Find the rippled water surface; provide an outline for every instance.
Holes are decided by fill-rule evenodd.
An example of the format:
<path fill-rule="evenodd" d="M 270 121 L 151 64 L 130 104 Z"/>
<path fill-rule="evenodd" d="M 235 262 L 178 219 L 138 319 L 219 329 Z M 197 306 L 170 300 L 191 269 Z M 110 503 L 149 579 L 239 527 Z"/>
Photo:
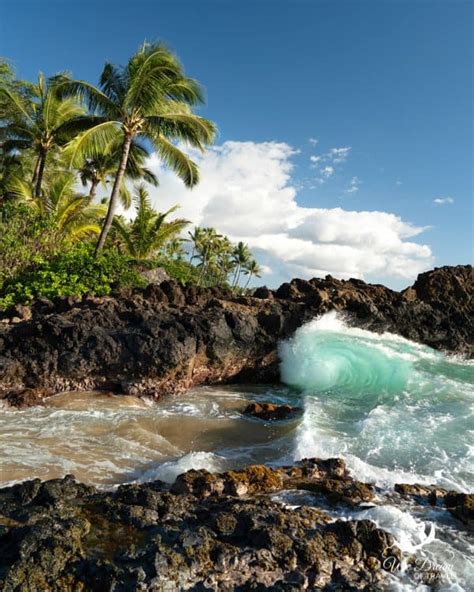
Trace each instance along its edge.
<path fill-rule="evenodd" d="M 464 491 L 473 489 L 473 406 L 474 366 L 469 362 L 449 357 L 391 334 L 378 335 L 350 327 L 332 313 L 301 328 L 291 340 L 281 345 L 282 379 L 287 387 L 229 387 L 199 388 L 183 396 L 155 403 L 129 397 L 89 393 L 63 394 L 50 399 L 45 407 L 20 411 L 0 410 L 1 483 L 6 484 L 36 476 L 44 479 L 72 473 L 81 481 L 108 487 L 125 481 L 159 479 L 170 481 L 189 468 L 225 469 L 255 462 L 280 463 L 312 456 L 342 456 L 356 477 L 387 489 L 396 482 L 421 482 Z M 453 566 L 440 590 L 469 590 L 474 578 L 469 561 L 474 544 L 447 514 L 408 505 L 404 507 L 385 504 L 358 513 L 359 517 L 368 517 L 393 533 L 404 550 L 419 553 L 439 563 L 447 562 Z M 258 400 L 302 406 L 303 414 L 288 422 L 264 423 L 241 414 L 247 402 Z"/>

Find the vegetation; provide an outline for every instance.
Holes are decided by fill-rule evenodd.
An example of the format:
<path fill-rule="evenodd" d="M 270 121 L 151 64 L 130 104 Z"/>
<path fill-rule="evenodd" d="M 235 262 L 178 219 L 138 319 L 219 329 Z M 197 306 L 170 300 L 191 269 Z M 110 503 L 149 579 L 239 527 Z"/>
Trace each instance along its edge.
<path fill-rule="evenodd" d="M 34 297 L 79 296 L 86 294 L 105 295 L 120 287 L 144 285 L 143 270 L 161 267 L 180 282 L 191 282 L 204 286 L 225 285 L 236 290 L 247 288 L 252 278 L 260 275 L 260 268 L 244 243 L 234 244 L 214 229 L 196 227 L 185 236 L 184 231 L 192 222 L 176 216 L 177 205 L 164 212 L 155 211 L 147 188 L 158 185 L 158 179 L 146 163 L 151 151 L 191 189 L 199 180 L 198 167 L 186 152 L 186 147 L 203 151 L 214 140 L 216 129 L 212 122 L 196 114 L 193 109 L 203 101 L 203 92 L 198 82 L 188 77 L 175 55 L 162 44 L 143 44 L 123 68 L 106 63 L 97 86 L 62 73 L 47 79 L 41 72 L 35 83 L 18 80 L 7 62 L 0 60 L 0 309 L 19 303 L 29 303 Z M 123 213 L 117 216 L 119 204 Z"/>

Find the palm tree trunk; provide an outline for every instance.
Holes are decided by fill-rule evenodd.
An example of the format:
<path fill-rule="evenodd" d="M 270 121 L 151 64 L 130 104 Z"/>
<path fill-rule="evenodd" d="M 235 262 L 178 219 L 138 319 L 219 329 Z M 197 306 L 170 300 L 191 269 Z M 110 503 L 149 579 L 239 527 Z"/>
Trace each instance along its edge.
<path fill-rule="evenodd" d="M 248 279 L 244 287 L 244 290 L 246 290 L 252 278 L 253 273 L 251 272 L 253 271 L 250 271 Z"/>
<path fill-rule="evenodd" d="M 206 269 L 207 263 L 207 259 L 208 251 L 207 246 L 204 251 L 203 258 L 202 267 L 198 280 L 198 286 L 201 286 L 201 281 L 203 278 L 204 273 Z"/>
<path fill-rule="evenodd" d="M 40 197 L 41 193 L 42 182 L 45 168 L 47 152 L 45 149 L 40 152 L 38 163 L 38 168 L 35 187 L 34 192 L 35 197 Z"/>
<path fill-rule="evenodd" d="M 240 275 L 240 271 L 241 267 L 239 263 L 235 272 L 234 279 L 232 286 L 232 289 L 236 287 L 237 286 Z"/>
<path fill-rule="evenodd" d="M 90 191 L 89 192 L 89 196 L 90 198 L 94 198 L 96 196 L 96 192 L 98 185 L 100 182 L 100 180 L 98 179 L 93 179 L 91 183 Z"/>
<path fill-rule="evenodd" d="M 40 162 L 40 155 L 38 155 L 36 161 L 32 178 L 32 186 L 35 187 L 37 182 L 38 175 Z"/>
<path fill-rule="evenodd" d="M 120 189 L 123 179 L 128 161 L 129 154 L 132 141 L 132 135 L 127 134 L 124 139 L 122 147 L 122 153 L 120 162 L 115 179 L 110 199 L 106 216 L 95 251 L 95 257 L 101 251 L 104 245 L 112 224 L 119 195 Z"/>

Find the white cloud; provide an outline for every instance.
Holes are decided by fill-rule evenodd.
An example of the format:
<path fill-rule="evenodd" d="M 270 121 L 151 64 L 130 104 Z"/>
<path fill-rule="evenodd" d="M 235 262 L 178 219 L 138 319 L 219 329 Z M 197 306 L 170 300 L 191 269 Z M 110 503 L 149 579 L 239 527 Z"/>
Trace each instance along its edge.
<path fill-rule="evenodd" d="M 324 178 L 328 178 L 332 176 L 334 173 L 334 167 L 328 165 L 321 169 L 321 174 L 322 174 Z"/>
<path fill-rule="evenodd" d="M 308 142 L 313 145 L 317 145 L 319 142 L 319 140 L 315 138 L 310 138 L 309 137 Z"/>
<path fill-rule="evenodd" d="M 430 267 L 433 262 L 430 248 L 411 240 L 426 229 L 404 221 L 395 214 L 377 211 L 350 211 L 339 208 L 321 208 L 303 207 L 297 204 L 297 193 L 291 178 L 292 168 L 291 157 L 297 152 L 285 143 L 226 142 L 202 155 L 193 155 L 200 167 L 201 181 L 193 190 L 187 190 L 173 174 L 163 169 L 156 158 L 152 157 L 148 164 L 160 177 L 160 188 L 149 187 L 156 208 L 163 210 L 176 203 L 183 205 L 178 215 L 186 217 L 199 225 L 214 226 L 233 240 L 242 240 L 248 243 L 264 267 L 264 278 L 272 269 L 272 284 L 295 276 L 304 277 L 322 276 L 329 273 L 337 277 L 359 277 L 370 276 L 412 279 L 420 272 Z M 327 165 L 330 170 L 333 175 L 334 167 Z"/>
<path fill-rule="evenodd" d="M 314 155 L 310 156 L 311 168 L 315 169 L 319 172 L 319 177 L 316 177 L 315 181 L 320 184 L 324 183 L 328 179 L 335 173 L 335 166 L 345 162 L 351 150 L 351 147 L 342 147 L 338 148 L 332 148 L 327 152 L 321 155 Z"/>
<path fill-rule="evenodd" d="M 361 183 L 360 179 L 356 176 L 354 176 L 351 180 L 349 187 L 345 190 L 345 193 L 354 193 L 358 191 Z"/>
<path fill-rule="evenodd" d="M 332 148 L 327 154 L 327 158 L 336 164 L 341 163 L 346 161 L 349 154 L 351 150 L 351 147 L 344 147 L 340 148 Z"/>
<path fill-rule="evenodd" d="M 440 197 L 434 199 L 433 202 L 434 203 L 438 205 L 443 205 L 452 204 L 454 203 L 454 199 L 451 197 Z"/>

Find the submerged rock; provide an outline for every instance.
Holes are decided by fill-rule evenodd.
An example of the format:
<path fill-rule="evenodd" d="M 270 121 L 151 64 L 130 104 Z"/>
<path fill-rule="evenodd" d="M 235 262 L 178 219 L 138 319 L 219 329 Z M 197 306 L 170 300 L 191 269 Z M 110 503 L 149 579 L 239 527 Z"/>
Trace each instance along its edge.
<path fill-rule="evenodd" d="M 170 280 L 110 297 L 59 298 L 54 301 L 39 298 L 19 319 L 17 311 L 2 314 L 6 323 L 0 323 L 0 395 L 20 406 L 40 401 L 42 389 L 58 391 L 112 388 L 117 392 L 158 397 L 166 393 L 177 393 L 196 385 L 226 382 L 277 382 L 279 378 L 278 343 L 292 335 L 303 323 L 331 310 L 345 311 L 352 324 L 374 331 L 390 331 L 439 349 L 473 355 L 472 266 L 442 267 L 420 275 L 413 287 L 399 293 L 382 286 L 367 284 L 360 280 L 337 280 L 329 276 L 324 279 L 297 280 L 284 284 L 276 291 L 257 289 L 254 297 L 235 296 L 229 289 L 184 287 Z"/>
<path fill-rule="evenodd" d="M 27 591 L 93 591 L 220 590 L 312 590 L 317 589 L 380 590 L 385 579 L 384 562 L 389 558 L 401 558 L 393 537 L 368 520 L 334 520 L 319 508 L 306 506 L 291 509 L 267 495 L 297 485 L 303 478 L 306 485 L 334 481 L 342 482 L 344 491 L 351 483 L 343 462 L 337 459 L 326 461 L 310 459 L 289 467 L 271 468 L 259 466 L 218 474 L 192 470 L 178 477 L 170 490 L 161 482 L 123 485 L 114 492 L 100 492 L 91 487 L 76 483 L 72 477 L 45 482 L 34 480 L 0 490 L 0 588 L 6 592 Z"/>
<path fill-rule="evenodd" d="M 267 421 L 288 419 L 302 413 L 302 409 L 298 407 L 293 407 L 289 405 L 279 405 L 271 403 L 260 403 L 252 402 L 245 407 L 243 414 Z"/>

